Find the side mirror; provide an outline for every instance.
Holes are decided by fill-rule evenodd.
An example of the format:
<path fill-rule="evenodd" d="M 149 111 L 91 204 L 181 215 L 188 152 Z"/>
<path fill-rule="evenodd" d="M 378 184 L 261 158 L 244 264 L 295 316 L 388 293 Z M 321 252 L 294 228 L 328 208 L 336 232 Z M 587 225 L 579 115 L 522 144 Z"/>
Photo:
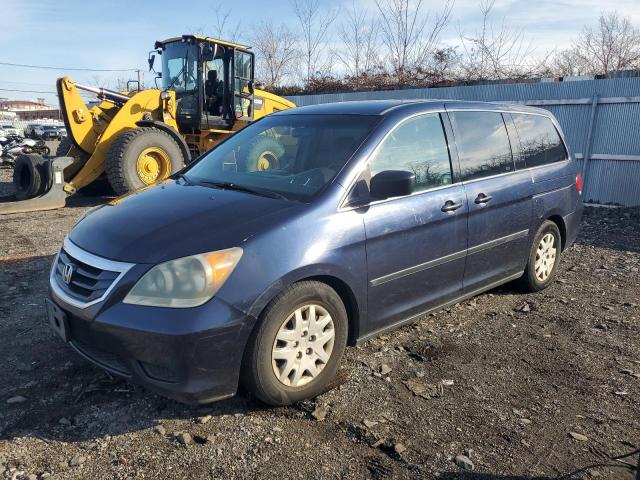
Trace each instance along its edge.
<path fill-rule="evenodd" d="M 248 91 L 250 94 L 254 94 L 255 89 L 254 82 L 255 81 L 249 81 L 247 85 Z"/>
<path fill-rule="evenodd" d="M 389 170 L 380 172 L 372 177 L 370 183 L 370 196 L 375 199 L 384 199 L 393 197 L 406 196 L 412 194 L 415 187 L 416 181 L 416 177 L 413 172 L 397 170 Z"/>
<path fill-rule="evenodd" d="M 150 53 L 149 56 L 148 61 L 149 67 L 149 71 L 153 71 L 153 68 L 155 60 L 155 53 Z"/>
<path fill-rule="evenodd" d="M 211 61 L 215 58 L 217 51 L 217 46 L 215 43 L 214 45 L 208 44 L 204 44 L 202 48 L 202 57 L 204 61 Z"/>

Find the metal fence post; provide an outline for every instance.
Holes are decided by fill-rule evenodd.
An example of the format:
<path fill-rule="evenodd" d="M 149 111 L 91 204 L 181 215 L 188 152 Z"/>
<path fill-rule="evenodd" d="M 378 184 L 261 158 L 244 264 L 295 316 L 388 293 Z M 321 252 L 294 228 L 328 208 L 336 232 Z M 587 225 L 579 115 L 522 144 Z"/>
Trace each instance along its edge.
<path fill-rule="evenodd" d="M 582 174 L 581 172 L 583 183 L 583 190 L 582 199 L 588 200 L 586 195 L 587 179 L 587 165 L 590 158 L 593 140 L 593 131 L 595 126 L 597 109 L 599 98 L 598 93 L 594 93 L 591 105 L 591 112 L 587 137 L 583 155 Z"/>

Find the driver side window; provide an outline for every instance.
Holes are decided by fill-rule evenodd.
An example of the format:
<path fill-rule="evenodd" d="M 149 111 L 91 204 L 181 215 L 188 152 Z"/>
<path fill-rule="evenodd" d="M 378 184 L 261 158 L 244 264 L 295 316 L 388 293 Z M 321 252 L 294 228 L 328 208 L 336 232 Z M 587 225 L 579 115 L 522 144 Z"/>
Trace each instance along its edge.
<path fill-rule="evenodd" d="M 234 104 L 236 117 L 241 118 L 250 117 L 251 113 L 250 108 L 252 103 L 249 88 L 249 84 L 253 77 L 253 66 L 252 64 L 253 56 L 244 52 L 236 50 L 235 57 L 234 87 L 235 91 L 235 99 Z"/>
<path fill-rule="evenodd" d="M 452 183 L 451 164 L 445 134 L 439 113 L 431 113 L 418 116 L 405 121 L 395 128 L 382 142 L 369 164 L 371 176 L 386 170 L 401 170 L 413 172 L 416 176 L 416 186 L 413 192 L 418 192 Z"/>

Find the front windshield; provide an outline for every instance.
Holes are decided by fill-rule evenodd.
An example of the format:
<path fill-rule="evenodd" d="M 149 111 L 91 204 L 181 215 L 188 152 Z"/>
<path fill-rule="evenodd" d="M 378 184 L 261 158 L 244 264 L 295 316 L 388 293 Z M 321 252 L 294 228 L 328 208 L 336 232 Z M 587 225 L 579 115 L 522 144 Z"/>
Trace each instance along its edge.
<path fill-rule="evenodd" d="M 196 114 L 198 105 L 197 100 L 198 76 L 198 45 L 185 42 L 173 42 L 165 45 L 162 55 L 163 68 L 162 73 L 162 77 L 163 89 L 175 91 L 177 100 L 177 114 Z"/>
<path fill-rule="evenodd" d="M 332 180 L 353 154 L 379 120 L 379 116 L 349 115 L 306 115 L 288 114 L 269 116 L 243 129 L 212 150 L 187 170 L 185 175 L 188 181 L 230 187 L 242 187 L 256 191 L 273 192 L 289 198 L 306 201 L 310 199 Z"/>

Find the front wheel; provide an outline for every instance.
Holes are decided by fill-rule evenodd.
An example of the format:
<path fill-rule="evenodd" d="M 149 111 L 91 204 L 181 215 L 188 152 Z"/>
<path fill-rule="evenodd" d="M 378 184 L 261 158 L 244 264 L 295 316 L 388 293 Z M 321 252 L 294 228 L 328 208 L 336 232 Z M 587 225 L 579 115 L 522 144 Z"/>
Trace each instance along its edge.
<path fill-rule="evenodd" d="M 267 404 L 277 406 L 287 405 L 319 395 L 335 374 L 346 345 L 348 327 L 346 310 L 338 294 L 326 284 L 314 281 L 305 281 L 294 284 L 274 299 L 266 308 L 260 319 L 260 323 L 251 336 L 243 361 L 242 374 L 242 384 L 259 399 Z"/>
<path fill-rule="evenodd" d="M 532 292 L 536 292 L 548 287 L 555 277 L 560 257 L 561 247 L 561 235 L 557 226 L 554 222 L 547 220 L 541 225 L 536 234 L 533 241 L 527 265 L 524 273 L 520 280 L 521 286 L 526 290 Z"/>
<path fill-rule="evenodd" d="M 170 135 L 163 131 L 152 127 L 143 127 L 126 131 L 115 139 L 108 152 L 105 169 L 109 182 L 116 194 L 121 195 L 136 190 L 163 180 L 183 167 L 185 160 L 178 144 Z"/>

